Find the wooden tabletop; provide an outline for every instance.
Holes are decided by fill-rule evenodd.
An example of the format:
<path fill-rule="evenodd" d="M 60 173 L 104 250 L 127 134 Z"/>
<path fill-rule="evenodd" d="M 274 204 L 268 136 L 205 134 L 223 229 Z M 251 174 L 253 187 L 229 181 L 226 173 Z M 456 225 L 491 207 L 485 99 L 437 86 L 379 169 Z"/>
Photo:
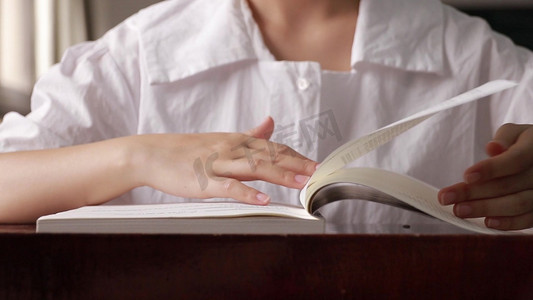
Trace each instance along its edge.
<path fill-rule="evenodd" d="M 121 235 L 99 234 L 35 234 L 33 226 L 0 226 L 0 299 L 240 299 L 278 299 L 283 298 L 356 299 L 533 299 L 533 236 L 492 236 L 468 234 L 453 235 L 385 234 L 270 235 Z"/>

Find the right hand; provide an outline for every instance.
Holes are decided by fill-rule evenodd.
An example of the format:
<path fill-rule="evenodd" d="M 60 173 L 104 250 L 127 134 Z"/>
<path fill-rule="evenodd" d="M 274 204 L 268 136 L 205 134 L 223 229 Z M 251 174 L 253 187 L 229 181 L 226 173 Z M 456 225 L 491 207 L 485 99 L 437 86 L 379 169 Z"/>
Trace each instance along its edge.
<path fill-rule="evenodd" d="M 486 226 L 492 228 L 500 230 L 519 230 L 533 227 L 533 124 L 506 124 L 497 131 L 492 141 L 487 144 L 486 149 L 487 153 L 490 157 L 475 164 L 467 169 L 464 174 L 465 181 L 442 189 L 439 193 L 439 202 L 444 205 L 454 205 L 454 214 L 462 218 L 477 218 L 484 217 Z"/>
<path fill-rule="evenodd" d="M 217 197 L 232 198 L 238 201 L 253 204 L 266 205 L 271 200 L 269 196 L 240 182 L 251 180 L 261 180 L 293 188 L 303 188 L 305 184 L 316 168 L 317 163 L 301 155 L 289 147 L 268 141 L 275 125 L 270 117 L 259 126 L 245 133 L 164 134 L 144 135 L 130 137 L 131 146 L 141 150 L 141 155 L 137 157 L 135 164 L 137 171 L 135 175 L 138 185 L 145 185 L 175 196 L 194 198 L 212 198 Z"/>

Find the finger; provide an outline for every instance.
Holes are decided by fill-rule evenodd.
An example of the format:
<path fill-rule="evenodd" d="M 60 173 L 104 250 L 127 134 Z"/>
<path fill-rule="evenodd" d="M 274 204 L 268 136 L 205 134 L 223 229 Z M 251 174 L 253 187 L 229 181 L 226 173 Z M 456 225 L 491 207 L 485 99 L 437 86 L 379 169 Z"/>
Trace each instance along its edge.
<path fill-rule="evenodd" d="M 272 118 L 273 117 L 268 116 L 260 125 L 256 127 L 245 132 L 245 134 L 256 138 L 269 140 L 274 130 L 274 122 Z"/>
<path fill-rule="evenodd" d="M 441 189 L 438 193 L 438 200 L 441 205 L 449 205 L 457 203 L 466 201 L 470 199 L 468 187 L 467 183 L 461 182 Z"/>
<path fill-rule="evenodd" d="M 497 152 L 503 152 L 513 145 L 517 141 L 519 137 L 523 132 L 529 128 L 529 125 L 521 125 L 508 123 L 501 126 L 494 135 L 493 140 L 486 146 L 492 145 L 490 150 L 494 150 Z M 487 153 L 492 156 L 495 156 L 490 154 L 487 148 Z"/>
<path fill-rule="evenodd" d="M 260 180 L 292 188 L 303 188 L 309 177 L 309 176 L 298 174 L 290 170 L 284 169 L 277 165 L 273 165 L 268 161 L 260 159 L 255 159 L 251 164 L 249 160 L 241 159 L 240 160 L 226 161 L 219 161 L 214 168 L 214 173 L 216 177 L 221 175 L 244 181 Z"/>
<path fill-rule="evenodd" d="M 533 213 L 533 190 L 530 190 L 518 193 L 495 198 L 469 201 L 458 203 L 454 206 L 454 214 L 459 217 L 464 218 L 489 217 L 509 217 L 521 215 L 527 213 Z"/>
<path fill-rule="evenodd" d="M 250 152 L 246 157 L 242 157 L 239 159 L 246 159 L 252 167 L 257 161 L 264 161 L 268 162 L 272 165 L 275 165 L 284 169 L 290 170 L 296 173 L 304 175 L 311 176 L 315 171 L 317 167 L 318 163 L 300 155 L 296 156 L 292 154 L 278 154 L 273 157 L 269 151 L 258 151 L 254 152 Z"/>
<path fill-rule="evenodd" d="M 464 178 L 467 183 L 472 183 L 486 181 L 519 173 L 531 167 L 533 163 L 533 141 L 533 127 L 531 127 L 520 135 L 514 144 L 501 154 L 482 161 L 467 169 L 465 172 Z"/>
<path fill-rule="evenodd" d="M 499 178 L 486 182 L 471 184 L 461 184 L 448 188 L 442 190 L 455 192 L 457 196 L 453 202 L 448 202 L 447 204 L 478 199 L 495 198 L 510 194 L 513 194 L 533 188 L 533 169 L 530 169 L 525 172 L 510 176 Z M 446 200 L 450 200 L 449 196 Z"/>
<path fill-rule="evenodd" d="M 533 213 L 528 213 L 513 217 L 489 217 L 485 219 L 485 225 L 490 228 L 501 230 L 519 230 L 524 229 L 533 228 Z"/>
<path fill-rule="evenodd" d="M 290 157 L 298 158 L 300 159 L 313 161 L 298 152 L 287 145 L 275 143 L 270 142 L 271 146 L 268 150 L 274 153 L 272 154 L 271 152 L 271 157 L 273 157 L 275 162 L 281 161 L 283 157 L 283 156 Z"/>
<path fill-rule="evenodd" d="M 267 194 L 262 193 L 255 189 L 244 184 L 238 180 L 231 178 L 215 177 L 210 180 L 205 193 L 211 198 L 216 198 L 220 197 L 227 198 L 231 198 L 236 200 L 240 202 L 258 205 L 265 205 L 270 202 L 270 198 Z"/>
<path fill-rule="evenodd" d="M 250 139 L 245 146 L 243 143 L 239 148 L 231 149 L 234 151 L 241 150 L 238 155 L 233 155 L 233 159 L 245 158 L 251 162 L 258 159 L 269 161 L 272 164 L 278 164 L 282 167 L 287 168 L 301 174 L 311 175 L 316 169 L 318 163 L 302 155 L 293 149 L 283 144 L 279 144 L 264 140 L 256 139 Z"/>
<path fill-rule="evenodd" d="M 488 143 L 486 147 L 486 153 L 491 157 L 497 156 L 498 155 L 506 151 L 507 150 L 507 146 L 503 145 L 504 144 L 499 141 L 493 140 Z"/>
<path fill-rule="evenodd" d="M 307 158 L 303 157 L 295 157 L 291 155 L 287 155 L 283 154 L 284 155 L 279 155 L 275 161 L 272 161 L 272 163 L 284 169 L 290 170 L 298 174 L 309 176 L 313 175 L 317 168 L 318 163 Z"/>

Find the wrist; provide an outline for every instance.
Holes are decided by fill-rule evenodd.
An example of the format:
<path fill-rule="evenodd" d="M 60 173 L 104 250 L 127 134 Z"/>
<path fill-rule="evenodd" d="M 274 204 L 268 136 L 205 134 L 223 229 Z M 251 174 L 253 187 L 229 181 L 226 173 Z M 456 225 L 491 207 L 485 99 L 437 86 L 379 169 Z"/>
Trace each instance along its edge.
<path fill-rule="evenodd" d="M 123 180 L 130 190 L 134 188 L 147 185 L 146 167 L 148 159 L 149 153 L 144 145 L 140 141 L 140 136 L 130 136 L 117 139 L 118 144 L 119 142 L 117 159 L 114 164 L 116 169 L 118 170 Z"/>
<path fill-rule="evenodd" d="M 91 170 L 87 173 L 85 186 L 92 187 L 87 192 L 83 205 L 98 205 L 115 198 L 141 185 L 137 176 L 135 159 L 137 159 L 132 147 L 129 144 L 128 137 L 111 139 L 89 145 L 89 155 L 93 157 L 85 170 Z"/>

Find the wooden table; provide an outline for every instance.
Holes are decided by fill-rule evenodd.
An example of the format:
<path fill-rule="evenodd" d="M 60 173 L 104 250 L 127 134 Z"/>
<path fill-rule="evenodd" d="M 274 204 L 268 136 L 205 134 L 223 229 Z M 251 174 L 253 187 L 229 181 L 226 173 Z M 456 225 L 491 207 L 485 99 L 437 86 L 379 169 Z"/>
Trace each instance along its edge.
<path fill-rule="evenodd" d="M 240 299 L 278 299 L 282 298 L 339 299 L 413 298 L 438 299 L 533 299 L 533 236 L 514 236 L 389 234 L 270 235 L 109 235 L 35 234 L 33 226 L 0 226 L 0 299 Z"/>

